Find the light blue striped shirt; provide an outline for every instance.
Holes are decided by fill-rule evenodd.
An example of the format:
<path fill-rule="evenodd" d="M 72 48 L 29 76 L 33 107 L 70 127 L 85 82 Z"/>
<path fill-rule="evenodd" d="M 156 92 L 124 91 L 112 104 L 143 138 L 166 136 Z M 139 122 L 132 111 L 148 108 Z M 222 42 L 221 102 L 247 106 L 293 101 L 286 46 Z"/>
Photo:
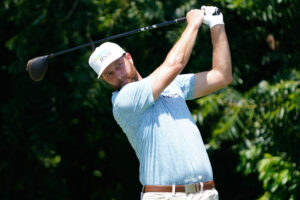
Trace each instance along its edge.
<path fill-rule="evenodd" d="M 112 97 L 113 113 L 115 119 L 127 136 L 130 143 L 135 151 L 140 163 L 140 180 L 143 185 L 170 185 L 175 184 L 179 185 L 205 181 L 212 180 L 213 178 L 211 166 L 200 132 L 194 121 L 185 101 L 189 99 L 193 99 L 194 79 L 194 74 L 189 74 L 185 75 L 179 75 L 161 94 L 154 102 L 150 80 L 148 77 L 136 82 L 130 83 L 126 85 L 119 91 L 114 92 Z"/>

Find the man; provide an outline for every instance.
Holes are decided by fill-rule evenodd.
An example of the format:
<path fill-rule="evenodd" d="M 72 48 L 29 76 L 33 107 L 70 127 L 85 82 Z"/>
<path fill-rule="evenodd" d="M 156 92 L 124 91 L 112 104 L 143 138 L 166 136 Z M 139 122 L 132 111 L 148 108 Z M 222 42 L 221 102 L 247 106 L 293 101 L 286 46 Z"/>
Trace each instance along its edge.
<path fill-rule="evenodd" d="M 103 44 L 94 51 L 89 60 L 90 65 L 100 77 L 116 90 L 112 95 L 113 113 L 114 117 L 125 133 L 135 151 L 140 163 L 140 180 L 143 186 L 142 196 L 143 200 L 154 199 L 218 199 L 218 194 L 214 187 L 212 171 L 209 159 L 199 131 L 184 100 L 201 97 L 217 90 L 229 84 L 232 80 L 230 52 L 223 21 L 223 15 L 212 15 L 216 7 L 204 7 L 187 12 L 187 26 L 179 39 L 170 51 L 162 64 L 146 78 L 142 78 L 135 68 L 132 57 L 116 44 L 108 42 Z M 194 74 L 179 75 L 186 65 L 189 59 L 200 27 L 203 21 L 210 26 L 213 49 L 213 61 L 211 70 Z"/>

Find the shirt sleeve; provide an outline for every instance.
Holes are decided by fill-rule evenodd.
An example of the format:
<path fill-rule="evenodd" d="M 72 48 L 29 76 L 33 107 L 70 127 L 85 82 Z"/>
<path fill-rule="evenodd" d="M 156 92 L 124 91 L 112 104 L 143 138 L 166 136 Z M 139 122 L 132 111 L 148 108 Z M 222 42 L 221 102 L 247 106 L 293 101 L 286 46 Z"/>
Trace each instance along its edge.
<path fill-rule="evenodd" d="M 153 95 L 152 90 L 151 83 L 149 78 L 145 78 L 140 81 L 134 82 L 126 85 L 118 92 L 114 93 L 112 98 L 113 108 L 113 112 L 123 118 L 132 116 L 132 114 L 136 115 L 140 114 L 146 109 L 154 103 Z"/>
<path fill-rule="evenodd" d="M 181 90 L 183 94 L 185 99 L 188 100 L 194 99 L 194 74 L 185 74 L 181 75 L 178 75 L 175 79 L 175 83 Z"/>

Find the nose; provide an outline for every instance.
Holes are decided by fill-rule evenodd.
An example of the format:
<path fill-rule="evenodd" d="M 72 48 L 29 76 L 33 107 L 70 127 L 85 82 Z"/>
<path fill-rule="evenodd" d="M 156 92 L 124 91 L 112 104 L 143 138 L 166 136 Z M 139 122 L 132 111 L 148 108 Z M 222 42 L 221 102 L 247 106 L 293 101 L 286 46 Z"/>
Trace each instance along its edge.
<path fill-rule="evenodd" d="M 118 80 L 122 80 L 122 76 L 123 78 L 121 70 L 117 70 L 115 73 L 116 77 Z"/>

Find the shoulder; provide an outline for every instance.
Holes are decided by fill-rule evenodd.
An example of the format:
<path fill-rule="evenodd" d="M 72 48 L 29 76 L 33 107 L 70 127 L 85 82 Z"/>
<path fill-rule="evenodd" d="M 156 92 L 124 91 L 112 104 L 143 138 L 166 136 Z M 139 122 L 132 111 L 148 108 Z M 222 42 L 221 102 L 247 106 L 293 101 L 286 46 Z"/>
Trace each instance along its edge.
<path fill-rule="evenodd" d="M 154 102 L 153 97 L 150 79 L 146 78 L 132 83 L 130 83 L 121 88 L 121 90 L 113 93 L 112 98 L 113 109 L 116 111 L 125 112 L 133 111 L 134 112 L 138 112 L 142 111 Z"/>
<path fill-rule="evenodd" d="M 112 93 L 112 101 L 113 105 L 122 102 L 126 101 L 126 99 L 127 99 L 133 95 L 137 93 L 139 93 L 140 90 L 145 90 L 149 84 L 151 88 L 151 84 L 149 78 L 145 78 L 145 79 L 127 84 L 118 91 L 116 91 Z"/>
<path fill-rule="evenodd" d="M 194 76 L 196 74 L 189 73 L 191 74 L 182 74 L 177 76 L 174 81 L 175 83 L 176 84 L 180 86 L 184 85 L 185 84 L 189 84 L 193 83 L 192 80 L 193 82 Z"/>
<path fill-rule="evenodd" d="M 193 99 L 194 97 L 194 86 L 195 74 L 189 73 L 191 74 L 186 74 L 178 75 L 174 81 L 174 83 L 179 89 L 183 94 L 183 95 L 186 100 Z"/>

